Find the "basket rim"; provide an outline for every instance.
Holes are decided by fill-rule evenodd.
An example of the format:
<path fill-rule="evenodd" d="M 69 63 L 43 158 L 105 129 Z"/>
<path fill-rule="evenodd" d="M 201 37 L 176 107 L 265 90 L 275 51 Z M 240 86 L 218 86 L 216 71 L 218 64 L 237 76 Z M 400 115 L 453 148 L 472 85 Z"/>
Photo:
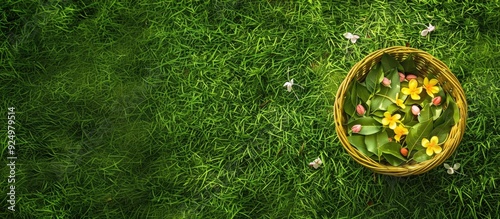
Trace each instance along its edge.
<path fill-rule="evenodd" d="M 394 46 L 377 50 L 366 56 L 352 67 L 342 82 L 338 89 L 334 105 L 334 118 L 336 126 L 336 132 L 342 145 L 353 159 L 360 164 L 375 172 L 382 174 L 396 176 L 405 176 L 422 174 L 434 168 L 442 163 L 453 154 L 460 142 L 464 133 L 467 116 L 467 104 L 463 89 L 458 80 L 448 67 L 444 63 L 427 52 L 414 48 L 398 46 Z M 362 153 L 349 143 L 347 139 L 345 124 L 342 123 L 345 118 L 343 110 L 344 97 L 348 87 L 359 75 L 359 71 L 362 71 L 361 67 L 375 63 L 379 61 L 383 53 L 394 54 L 399 54 L 408 55 L 411 53 L 426 61 L 432 62 L 447 81 L 440 81 L 440 83 L 451 83 L 453 93 L 448 92 L 456 101 L 459 111 L 460 116 L 459 120 L 452 128 L 448 137 L 443 144 L 443 152 L 437 154 L 432 158 L 424 162 L 412 164 L 405 164 L 401 166 L 384 165 L 375 161 Z M 368 71 L 363 72 L 360 75 L 366 75 Z M 426 75 L 425 71 L 422 75 Z"/>

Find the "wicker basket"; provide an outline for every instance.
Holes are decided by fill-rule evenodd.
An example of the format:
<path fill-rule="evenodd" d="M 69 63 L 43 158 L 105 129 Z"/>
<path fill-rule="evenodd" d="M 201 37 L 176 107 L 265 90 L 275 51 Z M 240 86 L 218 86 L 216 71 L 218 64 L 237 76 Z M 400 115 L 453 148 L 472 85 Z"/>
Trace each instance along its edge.
<path fill-rule="evenodd" d="M 457 79 L 445 64 L 431 55 L 423 51 L 416 49 L 407 47 L 395 46 L 375 51 L 353 66 L 339 88 L 336 95 L 336 100 L 334 104 L 334 113 L 336 129 L 337 134 L 343 146 L 355 161 L 377 173 L 395 176 L 403 176 L 416 175 L 424 173 L 443 163 L 455 150 L 459 144 L 464 133 L 467 115 L 467 104 L 463 89 Z M 426 76 L 429 73 L 434 74 L 437 78 L 444 90 L 448 92 L 456 101 L 459 111 L 460 118 L 459 122 L 452 127 L 449 137 L 442 146 L 443 151 L 427 161 L 411 165 L 407 164 L 400 166 L 385 165 L 373 160 L 359 151 L 348 142 L 347 135 L 347 128 L 346 124 L 347 118 L 343 108 L 346 94 L 351 83 L 355 80 L 360 80 L 364 78 L 371 68 L 380 60 L 383 53 L 387 53 L 394 57 L 399 61 L 403 60 L 411 53 L 413 54 L 416 66 L 422 76 Z"/>

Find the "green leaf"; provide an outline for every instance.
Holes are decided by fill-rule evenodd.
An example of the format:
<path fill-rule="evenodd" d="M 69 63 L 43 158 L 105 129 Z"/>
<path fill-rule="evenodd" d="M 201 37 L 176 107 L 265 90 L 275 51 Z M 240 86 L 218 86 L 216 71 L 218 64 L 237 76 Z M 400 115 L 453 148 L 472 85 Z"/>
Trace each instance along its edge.
<path fill-rule="evenodd" d="M 419 148 L 423 148 L 421 145 L 421 140 L 424 138 L 429 138 L 430 133 L 433 129 L 433 122 L 432 120 L 428 120 L 422 123 L 419 123 L 415 125 L 409 129 L 409 132 L 406 138 L 406 141 L 409 152 L 411 152 L 415 147 Z"/>
<path fill-rule="evenodd" d="M 387 133 L 386 131 L 382 131 L 382 132 L 377 133 L 377 143 L 378 147 L 380 147 L 385 144 L 389 142 L 389 138 Z M 381 152 L 382 151 L 378 152 L 381 153 Z"/>
<path fill-rule="evenodd" d="M 393 103 L 391 99 L 395 100 L 396 96 L 400 91 L 400 86 L 399 75 L 397 71 L 398 70 L 392 70 L 388 76 L 388 79 L 392 80 L 391 81 L 391 87 L 387 87 L 383 86 L 380 87 L 380 91 L 377 95 L 372 98 L 371 105 L 371 111 L 382 110 L 382 111 L 386 111 L 388 106 L 392 104 Z"/>
<path fill-rule="evenodd" d="M 375 64 L 377 65 L 374 65 L 368 74 L 365 80 L 365 84 L 367 89 L 370 93 L 375 93 L 377 86 L 379 86 L 379 84 L 383 79 L 383 72 L 380 66 L 380 64 Z"/>
<path fill-rule="evenodd" d="M 416 67 L 413 57 L 413 54 L 411 54 L 400 64 L 403 66 L 404 70 L 405 73 L 409 73 L 418 74 L 419 72 Z"/>
<path fill-rule="evenodd" d="M 432 118 L 434 120 L 436 120 L 440 116 L 443 110 L 443 109 L 442 105 L 437 106 L 433 105 L 431 106 Z"/>
<path fill-rule="evenodd" d="M 401 165 L 404 161 L 390 154 L 383 154 L 384 159 L 390 164 L 393 166 L 397 166 Z"/>
<path fill-rule="evenodd" d="M 428 160 L 432 157 L 430 156 L 428 156 L 425 151 L 427 150 L 425 149 L 424 149 L 417 151 L 413 156 L 413 160 L 417 161 L 418 162 L 423 162 Z"/>
<path fill-rule="evenodd" d="M 454 124 L 454 120 L 453 119 L 448 117 L 448 119 L 434 128 L 431 132 L 429 136 L 437 136 L 439 141 L 438 140 L 438 144 L 441 144 L 445 142 Z"/>
<path fill-rule="evenodd" d="M 365 143 L 367 150 L 376 155 L 378 155 L 378 150 L 376 140 L 376 135 L 368 135 L 366 136 L 365 137 Z"/>
<path fill-rule="evenodd" d="M 454 121 L 453 120 L 454 111 L 454 107 L 453 107 L 447 106 L 449 107 L 446 107 L 438 118 L 434 121 L 434 125 L 435 127 L 439 126 L 444 123 L 450 120 Z"/>
<path fill-rule="evenodd" d="M 412 106 L 410 105 L 411 106 L 406 106 L 404 110 L 403 108 L 404 116 L 402 122 L 406 125 L 411 122 L 414 121 L 415 116 L 412 114 L 411 109 Z"/>
<path fill-rule="evenodd" d="M 408 81 L 404 81 L 400 83 L 401 88 L 405 87 L 409 87 L 409 82 Z M 402 94 L 403 93 L 399 94 L 402 95 Z"/>
<path fill-rule="evenodd" d="M 375 117 L 371 117 L 379 123 L 382 124 L 382 118 L 381 117 L 373 116 Z M 382 111 L 378 111 L 376 112 L 380 112 Z"/>
<path fill-rule="evenodd" d="M 402 145 L 398 143 L 394 142 L 387 142 L 387 143 L 381 146 L 380 149 L 382 153 L 386 154 L 390 154 L 402 160 L 407 160 L 401 155 L 400 150 L 402 147 Z"/>
<path fill-rule="evenodd" d="M 450 129 L 444 130 L 446 129 L 440 129 L 436 128 L 431 132 L 430 136 L 437 136 L 438 138 L 438 145 L 440 145 L 444 143 L 447 139 L 449 135 Z"/>
<path fill-rule="evenodd" d="M 363 118 L 364 117 L 361 117 L 356 114 L 355 115 L 349 118 L 347 123 L 349 124 L 350 123 L 358 119 Z"/>
<path fill-rule="evenodd" d="M 355 82 L 350 85 L 349 91 L 346 95 L 344 102 L 344 110 L 346 113 L 347 114 L 352 117 L 356 115 L 357 96 L 356 93 L 356 85 L 357 83 Z"/>
<path fill-rule="evenodd" d="M 394 70 L 398 71 L 397 70 L 399 63 L 395 58 L 386 53 L 384 53 L 381 58 L 381 61 L 383 69 L 384 72 L 388 72 Z M 398 82 L 399 80 L 399 74 L 398 76 Z"/>
<path fill-rule="evenodd" d="M 384 117 L 384 115 L 383 115 L 385 111 L 382 111 L 378 110 L 380 111 L 376 111 L 371 114 L 378 117 Z"/>
<path fill-rule="evenodd" d="M 382 129 L 382 125 L 379 123 L 374 119 L 370 117 L 362 117 L 364 118 L 357 119 L 349 123 L 348 126 L 349 130 L 351 130 L 352 126 L 359 124 L 362 126 L 362 127 L 359 133 L 356 134 L 365 135 L 370 135 L 374 134 L 378 132 Z"/>
<path fill-rule="evenodd" d="M 432 114 L 430 108 L 430 104 L 425 104 L 420 112 L 420 113 L 417 118 L 420 123 L 424 122 L 432 118 Z"/>
<path fill-rule="evenodd" d="M 357 83 L 357 87 L 356 85 L 357 91 L 357 96 L 361 99 L 363 103 L 366 103 L 370 98 L 372 94 L 371 94 L 365 86 L 358 82 Z"/>
<path fill-rule="evenodd" d="M 436 95 L 435 93 L 435 97 L 437 96 L 441 96 L 442 98 L 442 102 L 444 102 L 447 95 L 446 94 L 443 88 L 441 86 L 439 87 L 439 91 Z"/>
<path fill-rule="evenodd" d="M 344 112 L 348 115 L 352 117 L 355 114 L 356 110 L 355 106 L 354 106 L 350 100 L 346 98 L 346 100 L 344 102 Z"/>
<path fill-rule="evenodd" d="M 414 120 L 409 122 L 404 124 L 407 128 L 415 126 L 415 125 L 419 124 L 417 120 Z"/>
<path fill-rule="evenodd" d="M 457 105 L 454 100 L 453 100 L 451 96 L 447 98 L 449 98 L 452 99 L 449 102 L 448 107 L 451 107 L 453 110 L 453 115 L 452 115 L 454 122 L 454 124 L 457 124 L 459 121 L 460 117 L 459 113 L 459 109 Z"/>
<path fill-rule="evenodd" d="M 349 95 L 350 96 L 350 100 L 354 107 L 355 105 L 355 108 L 358 103 L 357 90 L 357 84 L 359 83 L 355 82 L 353 83 L 352 84 L 351 91 Z"/>
<path fill-rule="evenodd" d="M 379 148 L 384 144 L 388 142 L 389 142 L 387 132 L 383 131 L 380 132 L 372 135 L 367 135 L 365 138 L 365 144 L 367 148 L 367 150 L 375 154 L 376 154 L 379 158 L 382 153 Z"/>
<path fill-rule="evenodd" d="M 401 108 L 394 103 L 392 104 L 390 104 L 387 108 L 387 112 L 390 112 L 392 114 Z M 382 116 L 380 117 L 383 117 L 383 113 Z"/>
<path fill-rule="evenodd" d="M 385 97 L 384 97 L 376 95 L 371 99 L 370 110 L 370 111 L 374 112 L 377 111 L 381 111 L 385 112 L 387 110 L 387 106 L 390 104 L 387 104 L 386 100 L 389 100 Z M 389 101 L 390 103 L 390 100 Z"/>
<path fill-rule="evenodd" d="M 399 63 L 398 62 L 398 67 L 397 68 L 398 72 L 404 72 L 404 67 Z"/>
<path fill-rule="evenodd" d="M 365 144 L 365 136 L 361 135 L 353 134 L 355 135 L 349 136 L 347 137 L 350 143 L 356 147 L 360 152 L 368 156 L 374 155 L 368 151 Z"/>

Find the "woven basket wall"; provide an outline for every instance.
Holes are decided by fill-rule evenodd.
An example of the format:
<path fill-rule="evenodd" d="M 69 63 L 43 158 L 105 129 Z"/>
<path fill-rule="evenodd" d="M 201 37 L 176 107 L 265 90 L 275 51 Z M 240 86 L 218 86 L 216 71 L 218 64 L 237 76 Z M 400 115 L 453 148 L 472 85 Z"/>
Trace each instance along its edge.
<path fill-rule="evenodd" d="M 355 161 L 377 173 L 395 176 L 405 176 L 422 174 L 442 164 L 455 151 L 461 140 L 464 133 L 467 115 L 467 104 L 463 89 L 457 79 L 445 64 L 431 55 L 421 50 L 407 47 L 395 46 L 375 51 L 353 66 L 337 91 L 336 98 L 334 105 L 334 115 L 337 135 L 343 146 Z M 381 164 L 358 151 L 355 147 L 350 144 L 347 138 L 347 118 L 343 108 L 346 95 L 350 84 L 355 80 L 363 80 L 373 65 L 379 62 L 383 53 L 387 53 L 395 58 L 399 61 L 403 61 L 409 54 L 413 54 L 416 66 L 419 71 L 421 76 L 425 76 L 430 73 L 435 75 L 443 89 L 454 98 L 459 109 L 460 121 L 452 127 L 449 137 L 442 146 L 443 151 L 427 161 L 410 165 L 406 164 L 402 166 L 394 166 Z"/>

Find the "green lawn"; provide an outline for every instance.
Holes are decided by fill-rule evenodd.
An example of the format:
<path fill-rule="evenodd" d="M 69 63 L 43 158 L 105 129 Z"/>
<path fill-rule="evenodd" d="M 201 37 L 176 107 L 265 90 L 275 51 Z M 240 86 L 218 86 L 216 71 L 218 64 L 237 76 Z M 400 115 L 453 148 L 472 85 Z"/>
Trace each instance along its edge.
<path fill-rule="evenodd" d="M 2 206 L 0 218 L 418 218 L 497 218 L 500 213 L 500 51 L 500 3 L 496 1 L 437 1 L 345 1 L 330 3 L 315 0 L 287 1 L 232 1 L 80 0 L 3 0 L 0 6 L 0 101 L 3 118 L 0 128 L 2 139 L 1 170 Z M 459 147 L 447 162 L 463 164 L 460 171 L 467 175 L 448 175 L 442 166 L 419 176 L 400 178 L 374 174 L 351 159 L 337 138 L 333 118 L 333 105 L 338 87 L 352 66 L 372 51 L 391 46 L 407 44 L 425 51 L 445 62 L 461 82 L 467 96 L 469 115 L 465 134 Z M 9 107 L 15 107 L 16 199 L 15 212 L 8 210 L 9 174 L 7 116 Z M 284 88 L 288 69 L 290 78 L 305 88 L 294 87 L 295 95 Z M 437 29 L 425 38 L 419 34 L 429 22 Z M 324 165 L 316 171 L 307 165 L 319 156 Z M 347 31 L 359 35 L 360 39 L 354 44 L 343 37 Z"/>

